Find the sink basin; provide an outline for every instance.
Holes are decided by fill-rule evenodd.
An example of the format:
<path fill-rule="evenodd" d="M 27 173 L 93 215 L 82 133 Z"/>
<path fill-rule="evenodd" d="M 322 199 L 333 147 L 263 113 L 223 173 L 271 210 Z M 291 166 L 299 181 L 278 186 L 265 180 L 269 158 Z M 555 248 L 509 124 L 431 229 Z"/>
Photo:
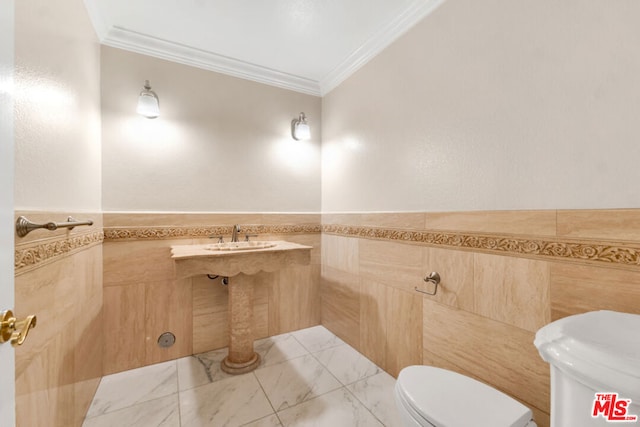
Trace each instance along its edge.
<path fill-rule="evenodd" d="M 261 241 L 257 240 L 248 242 L 229 242 L 210 244 L 175 245 L 171 247 L 171 255 L 175 262 L 176 278 L 184 278 L 202 274 L 210 274 L 231 277 L 241 273 L 252 275 L 261 271 L 272 272 L 292 264 L 308 264 L 310 260 L 310 251 L 311 247 L 284 241 Z"/>
<path fill-rule="evenodd" d="M 270 248 L 276 246 L 276 243 L 269 241 L 245 241 L 241 242 L 228 242 L 213 244 L 206 245 L 203 249 L 214 251 L 235 251 L 250 250 Z"/>

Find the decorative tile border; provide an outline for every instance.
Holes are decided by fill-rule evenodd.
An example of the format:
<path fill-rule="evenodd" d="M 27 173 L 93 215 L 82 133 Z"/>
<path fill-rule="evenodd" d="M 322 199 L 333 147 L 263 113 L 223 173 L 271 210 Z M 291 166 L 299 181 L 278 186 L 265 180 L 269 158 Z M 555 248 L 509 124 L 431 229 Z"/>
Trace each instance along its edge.
<path fill-rule="evenodd" d="M 380 227 L 307 224 L 286 224 L 282 225 L 243 225 L 242 234 L 304 234 L 325 233 L 344 236 L 403 242 L 502 254 L 506 255 L 532 257 L 555 260 L 587 262 L 627 268 L 640 268 L 640 246 L 607 242 L 565 239 L 512 237 L 507 235 L 451 232 L 420 230 L 406 230 Z M 227 236 L 231 234 L 232 226 L 202 226 L 200 227 L 107 227 L 104 231 L 51 240 L 21 247 L 17 245 L 15 251 L 15 275 L 22 273 L 51 260 L 105 241 L 123 241 L 201 238 L 222 235 Z"/>
<path fill-rule="evenodd" d="M 76 235 L 69 237 L 64 237 L 56 238 L 45 241 L 36 242 L 22 246 L 18 244 L 15 249 L 14 268 L 15 275 L 21 274 L 66 255 L 80 251 L 101 243 L 104 239 L 104 235 L 101 231 L 88 234 Z"/>
<path fill-rule="evenodd" d="M 136 240 L 188 239 L 191 238 L 206 238 L 212 236 L 225 236 L 232 235 L 232 225 L 227 226 L 208 226 L 166 227 L 108 227 L 104 229 L 105 241 Z M 318 224 L 287 224 L 283 225 L 242 225 L 241 235 L 248 234 L 312 234 L 321 232 L 321 226 Z"/>
<path fill-rule="evenodd" d="M 523 238 L 501 235 L 489 235 L 470 233 L 455 233 L 451 232 L 403 230 L 373 227 L 345 226 L 340 225 L 325 225 L 321 228 L 324 233 L 354 237 L 416 243 L 435 246 L 444 246 L 454 248 L 501 253 L 506 255 L 539 257 L 560 260 L 581 261 L 603 263 L 619 267 L 640 267 L 640 247 L 603 242 L 550 239 Z"/>

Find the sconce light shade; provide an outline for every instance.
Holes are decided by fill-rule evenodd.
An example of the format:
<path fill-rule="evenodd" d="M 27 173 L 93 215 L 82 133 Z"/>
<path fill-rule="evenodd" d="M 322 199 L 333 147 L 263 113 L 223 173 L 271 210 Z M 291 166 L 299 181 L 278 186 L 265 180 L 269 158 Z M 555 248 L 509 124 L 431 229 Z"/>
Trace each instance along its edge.
<path fill-rule="evenodd" d="M 311 138 L 310 127 L 306 121 L 306 117 L 304 113 L 305 112 L 301 112 L 298 119 L 293 119 L 291 126 L 292 135 L 293 139 L 298 140 L 308 140 Z"/>
<path fill-rule="evenodd" d="M 156 93 L 152 91 L 148 80 L 145 80 L 144 89 L 140 93 L 138 100 L 137 109 L 137 113 L 147 118 L 152 119 L 156 118 L 160 115 L 159 108 L 159 99 Z"/>

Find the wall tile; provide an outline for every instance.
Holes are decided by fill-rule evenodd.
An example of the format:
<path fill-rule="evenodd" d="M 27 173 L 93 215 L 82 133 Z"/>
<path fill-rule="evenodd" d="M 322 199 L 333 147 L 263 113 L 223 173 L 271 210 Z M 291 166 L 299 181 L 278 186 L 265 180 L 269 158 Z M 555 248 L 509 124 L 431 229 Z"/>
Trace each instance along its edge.
<path fill-rule="evenodd" d="M 171 257 L 171 245 L 191 244 L 191 240 L 154 240 L 152 241 L 133 241 L 105 242 L 103 250 L 104 256 L 104 286 L 115 286 L 134 283 L 162 281 L 174 276 L 174 263 Z"/>
<path fill-rule="evenodd" d="M 437 356 L 450 362 L 485 382 L 549 414 L 549 366 L 540 357 L 533 343 L 534 333 L 461 310 L 455 309 L 423 299 L 424 348 Z"/>
<path fill-rule="evenodd" d="M 557 227 L 557 235 L 567 237 L 585 239 L 583 238 L 601 239 L 617 241 L 622 240 L 631 241 L 636 241 L 640 240 L 640 209 L 613 209 L 609 210 L 558 210 L 557 215 L 558 224 Z"/>
<path fill-rule="evenodd" d="M 237 224 L 256 224 L 261 223 L 262 214 L 258 213 L 245 214 L 239 213 L 199 213 L 195 212 L 185 213 L 172 213 L 168 212 L 156 213 L 109 212 L 104 214 L 104 223 L 105 227 L 140 227 L 163 226 L 190 226 L 213 225 L 220 225 L 231 226 Z"/>
<path fill-rule="evenodd" d="M 549 298 L 549 266 L 547 262 L 534 260 L 476 253 L 474 257 L 474 313 L 534 332 L 550 321 Z"/>
<path fill-rule="evenodd" d="M 204 275 L 199 275 L 186 280 L 192 280 L 193 314 L 194 318 L 204 314 L 220 312 L 228 310 L 228 287 L 221 285 L 221 277 L 213 280 Z"/>
<path fill-rule="evenodd" d="M 142 366 L 145 364 L 145 284 L 123 286 L 110 286 L 104 288 L 104 317 L 108 324 L 104 331 L 105 345 L 103 374 L 106 375 Z"/>
<path fill-rule="evenodd" d="M 460 373 L 461 374 L 473 378 L 482 382 L 481 378 L 475 375 L 471 372 L 464 369 L 456 365 L 449 360 L 446 356 L 442 357 L 430 351 L 425 347 L 423 350 L 423 365 L 432 366 Z"/>
<path fill-rule="evenodd" d="M 423 272 L 423 277 L 433 271 L 437 271 L 442 279 L 435 296 L 431 296 L 425 295 L 424 297 L 434 301 L 454 307 L 464 309 L 468 311 L 473 311 L 474 307 L 474 288 L 473 284 L 474 272 L 474 255 L 470 252 L 457 251 L 434 248 L 428 248 L 424 251 Z M 426 283 L 422 283 L 418 288 L 422 288 L 428 287 L 430 292 L 433 285 Z"/>
<path fill-rule="evenodd" d="M 80 312 L 77 318 L 77 322 L 73 330 L 75 335 L 74 340 L 73 358 L 74 362 L 74 378 L 76 382 L 94 379 L 98 379 L 102 377 L 104 346 L 103 334 L 104 322 L 102 311 L 103 302 L 102 293 L 91 299 L 86 299 L 81 307 Z"/>
<path fill-rule="evenodd" d="M 359 351 L 381 368 L 386 369 L 387 327 L 388 329 L 388 304 L 392 300 L 393 292 L 393 288 L 368 279 L 360 278 L 360 316 L 359 320 L 360 328 L 360 346 Z"/>
<path fill-rule="evenodd" d="M 93 400 L 93 398 L 100 382 L 101 376 L 83 381 L 76 382 L 74 386 L 75 406 L 74 425 L 82 426 L 86 414 Z"/>
<path fill-rule="evenodd" d="M 606 268 L 556 263 L 552 263 L 550 271 L 551 293 L 551 317 L 553 321 L 570 315 L 599 310 L 609 310 L 640 314 L 640 272 L 635 272 Z"/>
<path fill-rule="evenodd" d="M 317 325 L 320 323 L 320 265 L 309 265 L 307 266 L 292 266 L 273 273 L 270 280 L 264 289 L 268 289 L 269 315 L 269 335 L 272 336 Z"/>
<path fill-rule="evenodd" d="M 228 346 L 228 333 L 229 335 L 228 314 L 227 310 L 222 312 L 205 313 L 193 318 L 193 353 L 197 354 Z"/>
<path fill-rule="evenodd" d="M 391 301 L 387 306 L 387 324 L 386 371 L 395 377 L 399 374 L 400 370 L 407 366 L 421 364 L 422 358 L 423 343 L 422 307 L 423 298 L 415 293 L 406 292 L 398 289 L 393 289 Z"/>
<path fill-rule="evenodd" d="M 353 274 L 358 274 L 359 263 L 358 252 L 359 239 L 337 236 L 323 234 L 321 244 L 323 265 L 331 268 Z"/>
<path fill-rule="evenodd" d="M 103 339 L 101 245 L 96 245 L 68 256 L 62 257 L 17 276 L 15 280 L 15 313 L 20 319 L 29 314 L 37 314 L 38 324 L 29 334 L 26 343 L 16 349 L 16 409 L 18 425 L 49 426 L 68 426 L 79 425 L 78 418 L 83 416 L 88 406 L 84 394 L 88 390 L 94 390 L 102 374 L 102 343 Z"/>
<path fill-rule="evenodd" d="M 166 280 L 153 283 L 146 283 L 145 288 L 145 299 L 144 303 L 145 319 L 145 365 L 149 365 L 190 355 L 192 354 L 192 340 L 193 334 L 192 327 L 193 317 L 191 280 Z M 157 342 L 160 335 L 165 332 L 172 332 L 176 338 L 175 344 L 168 348 L 161 348 Z"/>
<path fill-rule="evenodd" d="M 323 213 L 321 218 L 322 224 L 328 224 L 351 225 L 359 225 L 360 223 L 361 214 L 357 214 L 341 213 Z"/>
<path fill-rule="evenodd" d="M 387 213 L 363 213 L 359 215 L 359 223 L 354 225 L 383 227 L 405 229 L 424 229 L 424 213 L 418 212 L 389 212 Z"/>
<path fill-rule="evenodd" d="M 425 214 L 425 228 L 431 230 L 475 232 L 479 233 L 524 234 L 547 236 L 556 236 L 556 210 L 543 210 L 541 211 L 486 211 L 464 212 L 437 212 Z"/>
<path fill-rule="evenodd" d="M 372 280 L 413 293 L 416 286 L 421 286 L 425 275 L 424 265 L 424 254 L 427 248 L 419 246 L 393 242 L 364 239 L 356 239 L 359 243 L 358 249 L 359 255 L 359 271 L 362 278 Z"/>
<path fill-rule="evenodd" d="M 262 213 L 260 220 L 257 224 L 273 225 L 290 224 L 320 224 L 321 220 L 321 213 Z"/>
<path fill-rule="evenodd" d="M 360 292 L 359 277 L 327 266 L 323 266 L 321 284 L 321 315 L 322 325 L 355 348 L 360 349 Z"/>

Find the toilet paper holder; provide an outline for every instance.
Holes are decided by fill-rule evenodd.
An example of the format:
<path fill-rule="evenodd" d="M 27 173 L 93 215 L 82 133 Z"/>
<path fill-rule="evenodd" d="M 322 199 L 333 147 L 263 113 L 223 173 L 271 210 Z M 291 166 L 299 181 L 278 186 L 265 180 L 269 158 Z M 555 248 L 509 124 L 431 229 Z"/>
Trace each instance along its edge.
<path fill-rule="evenodd" d="M 433 292 L 429 292 L 424 290 L 420 290 L 416 285 L 415 289 L 416 291 L 422 293 L 429 295 L 436 295 L 438 288 L 439 282 L 440 284 L 441 280 L 440 274 L 434 271 L 429 274 L 429 275 L 425 276 L 423 280 L 426 282 L 432 283 L 435 285 L 434 290 Z"/>

